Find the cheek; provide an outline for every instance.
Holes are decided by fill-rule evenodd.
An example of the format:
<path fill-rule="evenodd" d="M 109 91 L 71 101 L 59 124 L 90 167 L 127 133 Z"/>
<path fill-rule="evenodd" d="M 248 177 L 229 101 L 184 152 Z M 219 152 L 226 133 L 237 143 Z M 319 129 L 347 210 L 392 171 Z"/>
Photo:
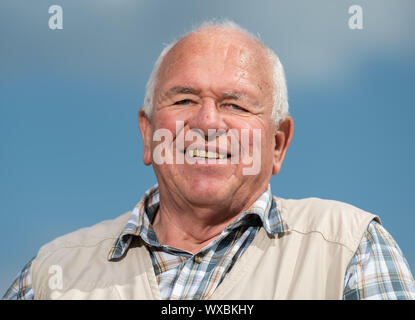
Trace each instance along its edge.
<path fill-rule="evenodd" d="M 154 129 L 159 129 L 163 128 L 171 131 L 171 132 L 175 137 L 176 131 L 176 127 L 179 132 L 183 128 L 183 124 L 186 124 L 189 120 L 191 118 L 192 114 L 190 110 L 168 110 L 164 109 L 159 111 L 153 119 Z"/>
<path fill-rule="evenodd" d="M 160 110 L 153 118 L 153 134 L 151 144 L 151 148 L 154 161 L 154 157 L 162 157 L 166 163 L 172 163 L 176 160 L 177 150 L 182 150 L 184 147 L 184 140 L 183 136 L 184 130 L 184 124 L 186 123 L 185 114 L 171 111 Z"/>
<path fill-rule="evenodd" d="M 227 122 L 228 127 L 237 130 L 239 137 L 244 136 L 245 142 L 248 138 L 250 147 L 254 146 L 256 151 L 263 152 L 265 149 L 267 152 L 270 147 L 270 143 L 272 142 L 272 133 L 269 129 L 261 120 L 257 119 L 245 119 L 237 121 L 235 120 Z"/>
<path fill-rule="evenodd" d="M 176 118 L 173 116 L 168 115 L 170 114 L 159 114 L 154 120 L 154 128 L 155 130 L 160 129 L 165 129 L 169 130 L 174 134 L 176 130 L 175 131 L 176 125 Z"/>
<path fill-rule="evenodd" d="M 153 119 L 153 136 L 151 137 L 152 141 L 153 148 L 160 143 L 162 142 L 159 141 L 155 141 L 155 139 L 153 139 L 159 135 L 163 136 L 168 135 L 173 140 L 175 139 L 176 135 L 176 123 L 179 119 L 166 112 L 158 112 L 158 113 Z"/>
<path fill-rule="evenodd" d="M 262 144 L 261 142 L 262 153 L 267 159 L 267 161 L 273 157 L 273 152 L 275 147 L 275 143 L 274 138 L 273 131 L 264 130 L 264 134 L 262 137 Z"/>

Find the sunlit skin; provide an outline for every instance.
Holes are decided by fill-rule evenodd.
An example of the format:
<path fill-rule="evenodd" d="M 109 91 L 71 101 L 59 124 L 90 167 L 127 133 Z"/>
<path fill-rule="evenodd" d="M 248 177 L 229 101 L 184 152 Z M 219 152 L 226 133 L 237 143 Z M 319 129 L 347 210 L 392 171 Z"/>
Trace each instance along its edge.
<path fill-rule="evenodd" d="M 139 124 L 144 143 L 143 162 L 147 165 L 152 164 L 159 184 L 160 192 L 160 206 L 152 225 L 160 242 L 193 253 L 198 252 L 221 233 L 227 225 L 238 218 L 267 188 L 271 175 L 279 172 L 293 133 L 293 120 L 288 116 L 277 128 L 271 119 L 272 105 L 272 68 L 265 51 L 262 46 L 239 32 L 221 27 L 210 27 L 189 35 L 178 42 L 168 53 L 160 67 L 155 90 L 153 112 L 150 121 L 141 109 L 139 113 Z M 244 175 L 242 169 L 251 166 L 241 162 L 234 165 L 229 159 L 225 164 L 172 164 L 156 164 L 152 159 L 154 147 L 159 143 L 152 140 L 154 131 L 161 128 L 170 130 L 174 137 L 170 150 L 174 155 L 176 151 L 176 121 L 184 121 L 183 133 L 198 129 L 208 138 L 208 129 L 213 129 L 227 131 L 231 129 L 261 129 L 261 144 L 260 149 L 261 165 L 259 173 L 255 175 Z M 204 140 L 206 147 L 216 144 L 217 137 Z M 192 143 L 186 142 L 185 147 Z"/>

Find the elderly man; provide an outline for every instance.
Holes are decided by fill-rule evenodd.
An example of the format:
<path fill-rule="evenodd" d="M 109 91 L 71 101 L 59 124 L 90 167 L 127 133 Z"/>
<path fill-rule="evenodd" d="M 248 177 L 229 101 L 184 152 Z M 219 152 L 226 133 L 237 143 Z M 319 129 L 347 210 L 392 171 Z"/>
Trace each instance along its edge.
<path fill-rule="evenodd" d="M 148 165 L 152 164 L 158 181 L 157 185 L 148 190 L 135 209 L 115 219 L 63 236 L 42 247 L 35 258 L 28 263 L 5 295 L 9 299 L 299 299 L 411 299 L 415 297 L 414 280 L 402 252 L 376 216 L 344 203 L 318 199 L 287 200 L 272 195 L 269 184 L 270 176 L 279 173 L 293 134 L 293 120 L 288 114 L 287 94 L 283 68 L 275 54 L 258 39 L 231 22 L 206 23 L 165 48 L 157 61 L 147 86 L 144 108 L 139 111 L 139 124 L 144 143 L 143 162 Z"/>

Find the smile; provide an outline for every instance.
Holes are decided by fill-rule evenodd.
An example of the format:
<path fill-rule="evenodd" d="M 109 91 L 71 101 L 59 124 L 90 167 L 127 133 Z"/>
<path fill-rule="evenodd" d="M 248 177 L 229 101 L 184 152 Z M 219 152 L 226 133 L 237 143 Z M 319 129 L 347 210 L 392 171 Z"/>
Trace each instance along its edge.
<path fill-rule="evenodd" d="M 187 149 L 186 154 L 188 155 L 187 156 L 195 158 L 212 159 L 223 159 L 227 158 L 227 155 L 222 153 L 218 153 L 213 151 L 206 151 L 202 149 Z"/>

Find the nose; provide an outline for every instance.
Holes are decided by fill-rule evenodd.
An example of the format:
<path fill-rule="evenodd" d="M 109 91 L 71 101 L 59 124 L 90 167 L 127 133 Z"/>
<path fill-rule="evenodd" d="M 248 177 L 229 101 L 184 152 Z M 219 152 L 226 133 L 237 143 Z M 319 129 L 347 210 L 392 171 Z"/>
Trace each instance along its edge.
<path fill-rule="evenodd" d="M 203 132 L 206 138 L 210 138 L 209 137 L 214 131 L 211 129 L 222 132 L 227 130 L 227 126 L 225 123 L 222 115 L 218 109 L 215 100 L 211 98 L 205 98 L 193 118 L 188 123 L 190 129 L 196 130 L 197 129 Z"/>

